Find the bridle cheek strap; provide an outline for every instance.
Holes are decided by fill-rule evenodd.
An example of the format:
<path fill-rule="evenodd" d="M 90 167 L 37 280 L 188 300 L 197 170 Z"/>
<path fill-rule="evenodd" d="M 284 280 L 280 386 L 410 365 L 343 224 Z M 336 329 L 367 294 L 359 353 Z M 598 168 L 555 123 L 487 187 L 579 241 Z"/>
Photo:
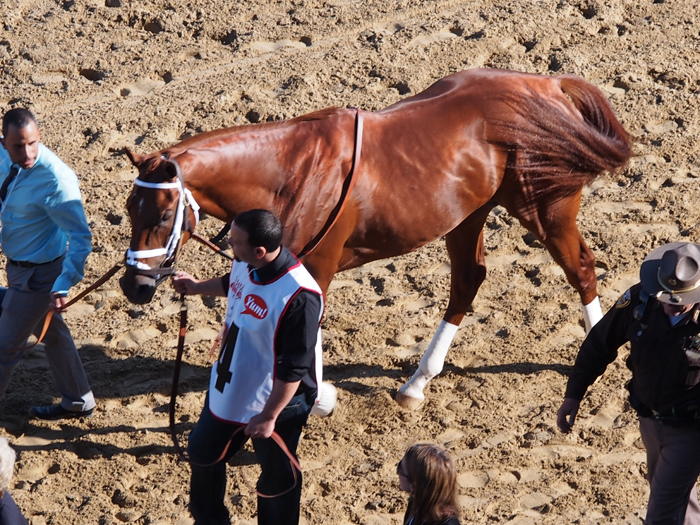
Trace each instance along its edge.
<path fill-rule="evenodd" d="M 195 219 L 194 229 L 199 221 L 199 207 L 190 191 L 185 186 L 178 166 L 176 164 L 178 175 L 178 180 L 174 182 L 151 183 L 135 178 L 134 185 L 151 189 L 178 189 L 179 195 L 175 219 L 166 247 L 143 250 L 127 250 L 125 262 L 127 266 L 135 267 L 142 273 L 151 273 L 155 270 L 159 273 L 163 273 L 161 268 L 152 268 L 148 265 L 138 260 L 166 255 L 166 260 L 174 258 L 181 243 L 181 236 L 186 227 L 186 218 L 187 208 L 191 208 Z"/>

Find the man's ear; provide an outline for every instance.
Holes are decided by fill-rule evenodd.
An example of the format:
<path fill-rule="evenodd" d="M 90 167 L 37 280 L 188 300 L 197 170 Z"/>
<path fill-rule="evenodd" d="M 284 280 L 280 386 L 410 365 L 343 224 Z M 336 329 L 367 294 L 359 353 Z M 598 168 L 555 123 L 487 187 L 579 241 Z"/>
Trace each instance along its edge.
<path fill-rule="evenodd" d="M 258 259 L 263 259 L 267 253 L 267 252 L 266 248 L 262 247 L 256 247 L 254 250 L 255 257 Z"/>

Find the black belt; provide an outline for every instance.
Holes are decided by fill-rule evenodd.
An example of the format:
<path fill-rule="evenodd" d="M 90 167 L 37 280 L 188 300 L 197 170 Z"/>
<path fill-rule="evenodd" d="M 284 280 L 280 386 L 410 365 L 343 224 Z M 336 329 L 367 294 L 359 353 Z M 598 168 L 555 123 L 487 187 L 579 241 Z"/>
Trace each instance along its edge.
<path fill-rule="evenodd" d="M 669 413 L 660 413 L 655 411 L 651 411 L 651 414 L 642 417 L 647 417 L 673 427 L 687 427 L 700 425 L 700 412 L 696 410 L 683 410 Z"/>
<path fill-rule="evenodd" d="M 52 263 L 60 259 L 62 255 L 55 259 L 47 262 L 40 263 L 36 263 L 28 261 L 16 261 L 8 258 L 8 264 L 24 268 L 32 268 Z"/>
<path fill-rule="evenodd" d="M 663 424 L 673 427 L 689 427 L 700 426 L 700 414 L 696 414 L 693 416 L 689 415 L 685 416 L 679 416 L 657 415 L 655 414 L 649 417 L 652 419 L 658 421 Z"/>
<path fill-rule="evenodd" d="M 634 393 L 631 389 L 629 400 L 632 407 L 637 413 L 639 417 L 649 418 L 660 422 L 666 425 L 677 427 L 700 426 L 700 408 L 697 401 L 693 401 L 687 402 L 678 407 L 671 407 L 671 409 L 663 412 L 656 411 L 644 405 Z M 627 387 L 629 390 L 629 382 Z"/>

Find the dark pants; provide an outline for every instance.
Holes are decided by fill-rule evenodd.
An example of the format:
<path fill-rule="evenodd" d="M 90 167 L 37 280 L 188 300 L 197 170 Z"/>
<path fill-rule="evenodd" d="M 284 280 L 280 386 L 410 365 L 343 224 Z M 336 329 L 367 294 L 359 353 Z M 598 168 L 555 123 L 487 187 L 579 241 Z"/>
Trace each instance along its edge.
<path fill-rule="evenodd" d="M 195 520 L 195 525 L 230 525 L 229 513 L 224 503 L 226 487 L 226 462 L 241 448 L 248 438 L 243 432 L 233 435 L 240 426 L 216 419 L 208 409 L 208 395 L 200 418 L 189 437 L 188 448 L 192 468 L 190 502 L 190 511 Z M 289 459 L 272 439 L 251 439 L 262 472 L 257 484 L 257 491 L 265 495 L 275 495 L 286 491 L 294 485 L 294 474 Z M 298 525 L 302 479 L 301 473 L 297 472 L 297 483 L 292 490 L 280 496 L 272 498 L 258 497 L 258 525 Z M 306 423 L 311 408 L 303 394 L 293 398 L 277 419 L 275 430 L 285 442 L 290 452 L 295 456 L 303 427 Z M 221 456 L 230 440 L 230 445 L 221 461 L 212 466 L 207 467 Z"/>
<path fill-rule="evenodd" d="M 62 270 L 63 256 L 57 260 L 30 268 L 7 264 L 7 277 L 9 288 L 0 287 L 0 297 L 2 312 L 0 316 L 0 399 L 4 394 L 14 371 L 21 357 L 29 336 L 34 333 L 38 336 L 41 330 L 45 316 L 49 309 L 51 287 Z M 45 352 L 57 387 L 62 397 L 61 404 L 65 409 L 72 411 L 82 411 L 92 409 L 95 405 L 94 395 L 91 390 L 79 355 L 68 328 L 60 314 L 54 313 L 44 340 Z"/>
<path fill-rule="evenodd" d="M 650 525 L 700 525 L 700 512 L 695 485 L 700 473 L 700 427 L 696 425 L 684 427 L 674 427 L 646 417 L 640 417 L 640 431 L 647 453 L 648 478 L 650 483 L 650 494 L 645 524 Z"/>

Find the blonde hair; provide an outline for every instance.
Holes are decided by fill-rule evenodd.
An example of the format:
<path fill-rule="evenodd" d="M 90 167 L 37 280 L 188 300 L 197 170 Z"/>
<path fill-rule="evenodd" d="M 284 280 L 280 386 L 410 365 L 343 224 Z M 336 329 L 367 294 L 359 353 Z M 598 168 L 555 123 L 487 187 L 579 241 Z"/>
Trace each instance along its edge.
<path fill-rule="evenodd" d="M 10 446 L 8 442 L 4 437 L 0 437 L 0 495 L 2 495 L 9 485 L 11 479 L 13 474 L 14 465 L 16 456 L 15 452 Z"/>
<path fill-rule="evenodd" d="M 407 519 L 413 518 L 414 525 L 420 525 L 424 523 L 438 523 L 450 516 L 458 517 L 456 469 L 449 455 L 442 447 L 432 444 L 415 444 L 408 449 L 403 459 L 408 479 L 413 486 Z"/>

